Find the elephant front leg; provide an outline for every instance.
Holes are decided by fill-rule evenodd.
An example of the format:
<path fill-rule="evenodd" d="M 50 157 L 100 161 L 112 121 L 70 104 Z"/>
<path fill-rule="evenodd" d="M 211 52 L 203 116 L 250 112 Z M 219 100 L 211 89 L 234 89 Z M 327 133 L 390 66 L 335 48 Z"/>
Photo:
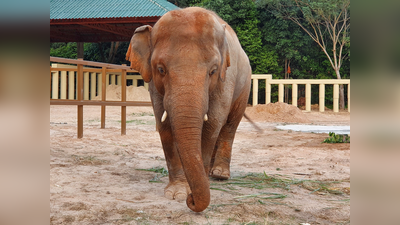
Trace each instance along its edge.
<path fill-rule="evenodd" d="M 164 195 L 167 199 L 181 201 L 185 200 L 190 192 L 190 188 L 186 179 L 180 159 L 178 153 L 174 144 L 173 139 L 170 128 L 162 127 L 159 131 L 161 139 L 166 160 L 169 174 L 169 184 L 165 187 L 164 191 Z"/>

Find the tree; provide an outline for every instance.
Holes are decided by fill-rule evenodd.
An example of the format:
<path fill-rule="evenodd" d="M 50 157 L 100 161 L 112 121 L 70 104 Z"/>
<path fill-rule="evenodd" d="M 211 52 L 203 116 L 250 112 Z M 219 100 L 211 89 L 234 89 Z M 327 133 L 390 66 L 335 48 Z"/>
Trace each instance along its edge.
<path fill-rule="evenodd" d="M 268 10 L 280 18 L 289 19 L 299 26 L 315 41 L 325 54 L 337 76 L 337 79 L 341 79 L 340 70 L 344 60 L 348 57 L 349 51 L 347 52 L 343 51 L 345 46 L 349 46 L 350 40 L 350 0 L 327 0 L 323 1 L 307 0 L 261 0 L 260 2 L 266 4 Z M 343 85 L 340 85 L 340 108 L 344 109 L 345 105 L 344 100 L 344 90 Z M 304 22 L 308 24 L 308 26 L 304 26 Z M 327 52 L 331 48 L 333 52 Z M 332 41 L 329 44 L 328 40 Z"/>
<path fill-rule="evenodd" d="M 259 22 L 258 17 L 258 12 L 255 3 L 251 0 L 214 0 L 216 1 L 206 0 L 199 5 L 205 8 L 212 10 L 218 14 L 223 20 L 229 24 L 236 33 L 239 40 L 244 50 L 249 58 L 253 73 L 255 74 L 266 73 L 274 73 L 280 70 L 277 61 L 277 55 L 273 48 L 264 47 L 262 43 L 261 32 L 258 27 Z"/>
<path fill-rule="evenodd" d="M 300 27 L 288 20 L 285 20 L 277 17 L 268 11 L 261 7 L 259 11 L 260 24 L 259 27 L 262 33 L 263 43 L 265 45 L 271 46 L 275 50 L 279 56 L 279 62 L 281 62 L 279 66 L 284 68 L 284 78 L 289 80 L 290 70 L 292 71 L 292 79 L 296 73 L 308 60 L 308 52 L 311 46 L 313 48 L 313 40 L 306 34 L 302 31 Z M 289 87 L 285 85 L 285 102 L 289 103 Z M 276 73 L 275 77 L 283 78 Z"/>

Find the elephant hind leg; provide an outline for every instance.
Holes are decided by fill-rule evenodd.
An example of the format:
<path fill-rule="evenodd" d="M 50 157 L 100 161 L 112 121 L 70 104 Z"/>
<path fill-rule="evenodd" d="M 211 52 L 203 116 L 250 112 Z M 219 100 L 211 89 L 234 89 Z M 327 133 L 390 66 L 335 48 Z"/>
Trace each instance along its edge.
<path fill-rule="evenodd" d="M 219 179 L 229 179 L 230 175 L 230 165 L 232 148 L 233 142 L 237 128 L 244 114 L 248 97 L 248 94 L 243 94 L 242 97 L 237 100 L 233 106 L 229 115 L 226 124 L 222 128 L 218 137 L 212 157 L 211 161 L 211 165 L 210 176 Z"/>
<path fill-rule="evenodd" d="M 223 140 L 218 140 L 216 146 L 212 160 L 210 175 L 212 177 L 225 180 L 225 179 L 229 179 L 230 175 L 230 163 L 231 157 L 232 143 L 231 141 Z"/>

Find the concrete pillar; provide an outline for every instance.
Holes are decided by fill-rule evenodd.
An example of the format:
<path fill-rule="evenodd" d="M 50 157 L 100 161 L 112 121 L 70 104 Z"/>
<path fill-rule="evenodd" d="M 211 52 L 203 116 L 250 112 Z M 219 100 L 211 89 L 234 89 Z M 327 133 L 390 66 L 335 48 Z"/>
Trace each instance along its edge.
<path fill-rule="evenodd" d="M 333 89 L 333 111 L 335 112 L 339 112 L 339 86 L 338 84 L 334 84 Z"/>
<path fill-rule="evenodd" d="M 257 105 L 258 103 L 258 79 L 253 79 L 253 103 L 252 101 L 253 106 Z"/>
<path fill-rule="evenodd" d="M 311 85 L 310 83 L 306 83 L 306 91 L 305 95 L 306 95 L 305 99 L 306 101 L 305 100 L 306 107 L 306 111 L 311 111 Z"/>
<path fill-rule="evenodd" d="M 319 84 L 319 110 L 320 112 L 324 112 L 325 104 L 325 84 Z"/>
<path fill-rule="evenodd" d="M 283 102 L 284 98 L 284 85 L 280 83 L 278 86 L 278 100 L 279 102 Z"/>
<path fill-rule="evenodd" d="M 292 84 L 292 105 L 297 107 L 298 91 L 298 85 L 296 84 Z"/>
<path fill-rule="evenodd" d="M 132 85 L 135 87 L 139 86 L 138 85 L 138 79 L 134 79 L 136 78 L 132 79 Z"/>
<path fill-rule="evenodd" d="M 149 84 L 145 82 L 144 85 L 144 87 L 147 89 L 145 90 L 149 90 Z"/>
<path fill-rule="evenodd" d="M 83 100 L 89 100 L 89 72 L 84 72 L 84 96 Z"/>
<path fill-rule="evenodd" d="M 110 75 L 108 74 L 106 74 L 106 86 L 110 85 Z"/>
<path fill-rule="evenodd" d="M 59 93 L 58 95 L 59 87 L 59 78 L 58 71 L 54 72 L 52 72 L 52 99 L 59 99 Z"/>
<path fill-rule="evenodd" d="M 122 76 L 121 75 L 117 75 L 117 85 L 121 86 L 121 82 L 122 82 L 121 78 Z"/>
<path fill-rule="evenodd" d="M 68 99 L 72 99 L 71 100 L 75 99 L 75 80 L 74 71 L 69 71 L 68 74 Z"/>
<path fill-rule="evenodd" d="M 67 71 L 61 71 L 61 85 L 60 83 L 61 94 L 60 99 L 66 99 L 67 93 Z"/>

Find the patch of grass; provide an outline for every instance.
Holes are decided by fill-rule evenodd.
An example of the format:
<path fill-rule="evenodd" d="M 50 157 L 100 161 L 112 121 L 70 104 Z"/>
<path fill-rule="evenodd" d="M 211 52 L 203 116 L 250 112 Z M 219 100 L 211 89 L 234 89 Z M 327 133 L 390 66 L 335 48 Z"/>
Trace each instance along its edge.
<path fill-rule="evenodd" d="M 333 132 L 329 132 L 329 138 L 327 138 L 322 142 L 325 143 L 350 143 L 350 136 L 349 136 L 346 134 L 342 135 L 338 134 L 336 134 Z"/>
<path fill-rule="evenodd" d="M 84 156 L 72 155 L 73 160 L 75 164 L 80 165 L 99 165 L 108 164 L 109 162 L 110 161 L 106 160 L 99 159 L 94 156 Z"/>
<path fill-rule="evenodd" d="M 240 196 L 234 197 L 234 199 L 249 198 L 253 198 L 255 197 L 263 199 L 282 199 L 287 197 L 287 195 L 280 194 L 276 193 L 256 193 L 258 194 L 253 194 Z"/>
<path fill-rule="evenodd" d="M 129 124 L 127 123 L 132 123 L 136 125 L 146 125 L 147 123 L 147 121 L 137 120 L 127 120 L 126 123 Z M 119 123 L 121 123 L 121 120 L 118 120 Z"/>
<path fill-rule="evenodd" d="M 262 189 L 269 188 L 281 188 L 289 191 L 292 185 L 296 185 L 303 188 L 312 191 L 311 193 L 320 192 L 332 194 L 341 195 L 345 193 L 337 188 L 331 188 L 331 185 L 335 183 L 340 183 L 337 181 L 322 181 L 304 180 L 300 180 L 292 178 L 287 178 L 282 175 L 274 175 L 270 176 L 265 173 L 250 173 L 246 175 L 242 176 L 235 177 L 225 182 L 211 183 L 212 186 L 221 186 L 219 187 L 212 187 L 217 190 L 221 189 L 224 191 L 230 192 L 229 191 L 220 187 L 238 186 L 244 188 Z M 281 194 L 271 193 L 274 195 L 266 198 L 268 199 L 281 198 L 287 197 Z M 264 193 L 260 193 L 261 196 Z"/>
<path fill-rule="evenodd" d="M 166 176 L 168 176 L 168 170 L 167 170 L 163 167 L 154 167 L 150 169 L 137 169 L 135 170 L 144 171 L 148 171 L 158 173 L 153 179 L 148 182 L 158 183 L 162 183 L 163 182 L 159 179 Z"/>

